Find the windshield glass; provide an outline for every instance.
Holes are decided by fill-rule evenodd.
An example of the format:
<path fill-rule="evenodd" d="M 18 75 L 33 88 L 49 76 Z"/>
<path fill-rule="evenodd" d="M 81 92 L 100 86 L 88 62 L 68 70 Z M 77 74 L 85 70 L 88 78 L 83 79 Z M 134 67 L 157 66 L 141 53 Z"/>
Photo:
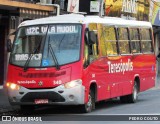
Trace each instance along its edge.
<path fill-rule="evenodd" d="M 43 25 L 26 27 L 22 27 L 19 29 L 13 45 L 13 50 L 11 53 L 10 63 L 19 66 L 26 66 L 26 61 L 28 61 L 27 63 L 27 67 L 38 67 L 42 66 L 42 67 L 62 65 L 74 62 L 79 60 L 80 59 L 81 29 L 82 26 L 77 24 L 58 24 L 56 25 Z"/>

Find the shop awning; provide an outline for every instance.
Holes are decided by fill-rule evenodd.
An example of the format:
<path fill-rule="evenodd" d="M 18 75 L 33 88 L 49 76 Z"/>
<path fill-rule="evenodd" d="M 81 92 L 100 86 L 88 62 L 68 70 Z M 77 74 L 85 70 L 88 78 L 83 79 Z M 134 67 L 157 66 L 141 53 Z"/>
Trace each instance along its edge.
<path fill-rule="evenodd" d="M 17 7 L 15 8 L 24 8 L 37 10 L 50 11 L 54 11 L 55 8 L 50 6 L 46 6 L 37 4 L 28 3 L 15 1 L 9 0 L 0 0 L 0 6 Z"/>

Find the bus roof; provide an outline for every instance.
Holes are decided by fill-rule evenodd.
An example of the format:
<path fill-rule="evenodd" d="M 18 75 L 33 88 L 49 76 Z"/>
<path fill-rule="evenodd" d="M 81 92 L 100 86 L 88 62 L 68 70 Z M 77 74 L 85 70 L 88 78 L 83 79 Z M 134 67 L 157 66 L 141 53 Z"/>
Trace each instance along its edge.
<path fill-rule="evenodd" d="M 85 16 L 77 14 L 68 14 L 64 15 L 61 15 L 49 17 L 38 19 L 25 21 L 20 24 L 19 27 L 24 26 L 36 25 L 43 24 L 47 24 L 64 23 L 79 23 L 84 24 L 95 23 L 99 23 L 118 26 L 122 26 L 129 27 L 127 26 L 136 27 L 134 26 L 139 27 L 152 27 L 151 23 L 149 22 L 143 21 L 127 20 L 121 18 L 113 17 L 107 17 L 91 16 Z"/>

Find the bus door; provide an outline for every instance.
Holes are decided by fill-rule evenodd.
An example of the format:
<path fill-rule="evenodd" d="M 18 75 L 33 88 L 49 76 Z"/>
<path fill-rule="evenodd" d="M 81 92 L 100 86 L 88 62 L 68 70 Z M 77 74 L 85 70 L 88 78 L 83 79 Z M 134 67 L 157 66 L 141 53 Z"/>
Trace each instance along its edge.
<path fill-rule="evenodd" d="M 100 57 L 99 39 L 98 32 L 99 32 L 97 27 L 98 27 L 96 23 L 90 23 L 88 27 L 89 27 L 89 31 L 91 32 L 95 32 L 97 39 L 95 43 L 93 44 L 89 44 L 89 61 L 90 65 L 89 66 L 90 70 L 89 74 L 90 73 L 91 80 L 95 80 L 97 84 L 98 90 L 97 89 L 98 100 L 102 100 L 106 98 L 109 98 L 110 97 L 110 93 L 107 92 L 107 88 L 105 80 L 106 80 L 106 69 L 104 67 L 105 63 L 103 58 Z"/>

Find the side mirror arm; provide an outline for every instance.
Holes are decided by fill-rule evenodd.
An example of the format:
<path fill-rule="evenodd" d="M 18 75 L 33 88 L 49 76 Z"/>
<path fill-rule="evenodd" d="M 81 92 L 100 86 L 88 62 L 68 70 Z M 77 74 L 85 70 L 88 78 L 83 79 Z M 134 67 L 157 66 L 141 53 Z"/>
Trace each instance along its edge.
<path fill-rule="evenodd" d="M 12 44 L 10 39 L 8 39 L 7 42 L 7 52 L 11 52 L 12 48 Z"/>

